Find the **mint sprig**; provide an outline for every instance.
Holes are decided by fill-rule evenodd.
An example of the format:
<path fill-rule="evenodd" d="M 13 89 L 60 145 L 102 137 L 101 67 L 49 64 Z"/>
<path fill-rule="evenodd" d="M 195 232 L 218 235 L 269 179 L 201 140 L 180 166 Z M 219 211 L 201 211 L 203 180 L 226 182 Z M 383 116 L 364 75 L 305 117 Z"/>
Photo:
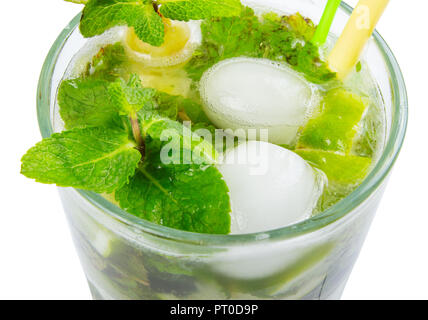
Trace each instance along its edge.
<path fill-rule="evenodd" d="M 67 131 L 56 133 L 31 148 L 22 159 L 22 174 L 39 182 L 94 191 L 98 193 L 114 193 L 121 207 L 131 213 L 143 218 L 163 225 L 188 231 L 221 234 L 230 232 L 230 205 L 228 189 L 220 173 L 214 165 L 217 158 L 217 152 L 211 143 L 203 139 L 178 120 L 179 110 L 189 110 L 195 120 L 203 119 L 198 112 L 198 104 L 184 97 L 169 95 L 150 88 L 144 88 L 138 76 L 132 74 L 127 81 L 115 75 L 116 64 L 108 63 L 115 60 L 114 54 L 110 56 L 97 55 L 104 62 L 93 64 L 80 78 L 62 81 L 58 94 L 59 109 Z M 169 147 L 181 164 L 161 162 L 163 147 Z M 110 81 L 99 79 L 100 74 L 109 75 Z M 122 50 L 113 50 L 119 55 Z"/>
<path fill-rule="evenodd" d="M 183 21 L 204 19 L 214 17 L 225 17 L 238 16 L 241 11 L 241 5 L 240 0 L 187 0 L 171 1 L 161 0 L 157 1 L 149 0 L 99 0 L 77 1 L 73 0 L 69 2 L 84 3 L 85 5 L 80 24 L 80 28 L 81 34 L 85 37 L 91 37 L 102 34 L 107 30 L 113 27 L 126 25 L 134 28 L 136 34 L 139 39 L 154 46 L 160 46 L 164 43 L 165 27 L 162 20 L 162 16 L 170 19 Z"/>

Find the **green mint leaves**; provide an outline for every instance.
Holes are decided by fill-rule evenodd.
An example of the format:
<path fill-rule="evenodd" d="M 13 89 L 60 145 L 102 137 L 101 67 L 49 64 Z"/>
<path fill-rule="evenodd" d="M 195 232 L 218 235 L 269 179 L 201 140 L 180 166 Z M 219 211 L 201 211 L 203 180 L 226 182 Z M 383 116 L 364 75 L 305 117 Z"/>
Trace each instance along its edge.
<path fill-rule="evenodd" d="M 85 78 L 100 79 L 104 80 L 113 81 L 119 77 L 125 76 L 125 72 L 127 68 L 128 63 L 128 59 L 126 55 L 125 50 L 121 43 L 120 42 L 108 45 L 100 49 L 100 50 L 87 65 L 85 74 L 84 75 Z"/>
<path fill-rule="evenodd" d="M 214 166 L 204 167 L 192 165 L 186 165 L 164 166 L 155 155 L 141 168 L 128 184 L 116 192 L 116 199 L 123 209 L 139 217 L 168 227 L 200 233 L 221 234 L 226 234 L 230 232 L 230 217 L 229 213 L 231 210 L 227 186 L 218 170 Z"/>
<path fill-rule="evenodd" d="M 218 234 L 230 233 L 230 204 L 228 188 L 215 165 L 218 155 L 211 141 L 204 139 L 178 120 L 179 113 L 189 111 L 191 120 L 197 122 L 206 120 L 200 113 L 200 106 L 192 100 L 179 96 L 174 96 L 149 88 L 144 88 L 138 76 L 132 74 L 125 79 L 120 76 L 126 67 L 126 60 L 122 59 L 122 51 L 118 45 L 104 47 L 94 58 L 80 78 L 63 81 L 59 87 L 58 96 L 59 110 L 67 131 L 54 134 L 29 150 L 22 159 L 21 173 L 39 182 L 109 194 L 115 197 L 122 208 L 137 216 L 162 225 L 187 231 Z"/>
<path fill-rule="evenodd" d="M 155 46 L 159 46 L 163 43 L 164 35 L 164 26 L 161 18 L 154 10 L 152 1 L 147 0 L 89 0 L 85 6 L 80 25 L 80 31 L 84 37 L 92 37 L 103 33 L 112 27 L 126 25 L 134 28 L 136 34 L 141 40 Z"/>
<path fill-rule="evenodd" d="M 202 22 L 201 27 L 203 38 L 203 44 L 195 51 L 193 59 L 185 66 L 190 77 L 196 81 L 200 80 L 204 72 L 218 62 L 230 58 L 242 56 L 254 57 L 264 55 L 260 49 L 260 44 L 262 41 L 261 25 L 257 17 L 252 9 L 245 7 L 239 17 L 235 17 L 216 19 L 208 19 Z"/>
<path fill-rule="evenodd" d="M 80 78 L 62 81 L 59 88 L 58 95 L 59 110 L 66 129 L 70 129 L 78 127 L 95 126 L 114 126 L 122 124 L 118 114 L 118 104 L 112 101 L 110 91 L 111 82 L 116 80 L 125 75 L 127 67 L 127 59 L 124 47 L 119 43 L 102 47 L 99 51 L 88 64 L 84 73 Z"/>
<path fill-rule="evenodd" d="M 167 0 L 160 0 L 158 1 L 161 5 L 159 10 L 162 15 L 168 18 L 175 20 L 187 21 L 192 20 L 198 20 L 216 17 L 224 17 L 239 16 L 241 12 L 242 6 L 240 0 L 179 0 L 175 1 Z"/>
<path fill-rule="evenodd" d="M 315 25 L 309 20 L 304 19 L 301 15 L 297 14 L 290 16 L 280 16 L 274 13 L 265 14 L 260 20 L 251 8 L 244 7 L 240 16 L 207 19 L 202 22 L 201 27 L 203 38 L 203 43 L 196 51 L 193 58 L 186 66 L 189 75 L 194 81 L 199 81 L 203 73 L 219 61 L 234 57 L 243 56 L 258 58 L 267 58 L 271 60 L 288 63 L 295 70 L 302 73 L 312 82 L 323 83 L 335 78 L 335 74 L 330 71 L 326 63 L 321 60 L 319 53 L 319 49 L 308 40 L 315 31 Z"/>
<path fill-rule="evenodd" d="M 80 25 L 80 31 L 84 37 L 91 37 L 102 34 L 107 30 L 113 27 L 126 25 L 133 28 L 139 39 L 154 46 L 160 46 L 164 43 L 165 29 L 162 16 L 170 19 L 186 21 L 191 20 L 197 20 L 214 17 L 227 17 L 240 15 L 241 9 L 241 5 L 240 0 L 184 0 L 174 1 L 162 0 L 158 1 L 146 0 L 96 0 L 80 1 L 68 0 L 66 1 L 85 4 Z"/>
<path fill-rule="evenodd" d="M 72 187 L 94 191 L 100 193 L 106 192 L 110 193 L 122 187 L 134 173 L 141 158 L 141 154 L 135 149 L 136 144 L 129 139 L 126 132 L 102 128 L 86 128 L 84 129 L 75 129 L 61 133 L 54 134 L 49 138 L 45 139 L 27 152 L 22 159 L 22 174 L 39 182 L 67 187 Z"/>
<path fill-rule="evenodd" d="M 121 121 L 118 118 L 117 106 L 112 103 L 109 93 L 109 89 L 110 83 L 104 80 L 77 78 L 79 79 L 66 80 L 61 83 L 58 93 L 58 102 L 60 106 L 60 114 L 66 129 L 79 128 L 90 126 L 100 127 L 105 126 L 109 126 Z"/>

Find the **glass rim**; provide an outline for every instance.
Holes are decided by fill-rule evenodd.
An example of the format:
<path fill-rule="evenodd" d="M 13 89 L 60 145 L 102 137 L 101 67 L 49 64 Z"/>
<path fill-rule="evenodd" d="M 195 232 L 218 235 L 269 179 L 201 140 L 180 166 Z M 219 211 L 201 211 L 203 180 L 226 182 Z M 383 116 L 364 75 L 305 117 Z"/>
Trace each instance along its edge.
<path fill-rule="evenodd" d="M 392 111 L 393 117 L 387 142 L 381 156 L 376 165 L 360 186 L 349 195 L 325 211 L 311 218 L 295 224 L 273 230 L 255 233 L 238 235 L 218 235 L 194 233 L 175 229 L 155 224 L 137 217 L 124 211 L 100 195 L 93 192 L 76 189 L 80 196 L 98 209 L 134 229 L 157 237 L 179 242 L 189 243 L 206 246 L 224 246 L 244 243 L 257 242 L 263 240 L 280 240 L 298 237 L 321 229 L 347 216 L 371 196 L 383 182 L 391 170 L 399 154 L 402 147 L 407 128 L 408 114 L 408 101 L 405 83 L 400 67 L 393 53 L 381 35 L 375 30 L 372 36 L 383 57 L 391 77 L 393 107 Z M 82 14 L 78 13 L 67 26 L 58 37 L 49 52 L 42 69 L 37 90 L 37 109 L 39 125 L 43 138 L 49 137 L 54 132 L 51 121 L 50 101 L 53 75 L 58 58 L 69 37 L 78 25 Z M 352 14 L 352 7 L 342 1 L 341 8 L 348 15 Z"/>

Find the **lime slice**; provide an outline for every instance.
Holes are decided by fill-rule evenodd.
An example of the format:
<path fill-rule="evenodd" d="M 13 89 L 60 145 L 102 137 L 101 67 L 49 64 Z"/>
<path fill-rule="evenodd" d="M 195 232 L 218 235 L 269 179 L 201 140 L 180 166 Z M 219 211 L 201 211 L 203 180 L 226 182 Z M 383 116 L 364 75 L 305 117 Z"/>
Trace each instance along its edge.
<path fill-rule="evenodd" d="M 366 100 L 357 95 L 343 89 L 336 89 L 327 93 L 322 102 L 320 108 L 320 114 L 308 121 L 307 125 L 303 129 L 297 147 L 299 149 L 315 149 L 340 152 L 347 154 L 351 151 L 353 140 L 357 133 L 358 125 L 362 118 L 368 104 Z"/>
<path fill-rule="evenodd" d="M 364 179 L 368 172 L 372 162 L 371 158 L 362 157 L 350 155 L 341 155 L 333 152 L 317 150 L 296 150 L 295 152 L 312 165 L 323 171 L 327 176 L 330 182 L 345 184 L 355 184 L 359 183 Z"/>

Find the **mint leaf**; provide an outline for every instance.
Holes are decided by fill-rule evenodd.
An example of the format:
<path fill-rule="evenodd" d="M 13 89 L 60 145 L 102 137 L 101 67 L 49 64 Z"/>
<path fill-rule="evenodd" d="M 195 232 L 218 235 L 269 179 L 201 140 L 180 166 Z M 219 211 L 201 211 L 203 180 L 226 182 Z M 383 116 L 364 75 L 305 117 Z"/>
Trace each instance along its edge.
<path fill-rule="evenodd" d="M 132 115 L 144 107 L 154 96 L 156 92 L 154 89 L 144 88 L 142 87 L 141 82 L 138 75 L 134 74 L 130 76 L 130 80 L 126 83 L 123 79 L 119 79 L 109 85 L 108 93 L 113 104 L 121 115 Z"/>
<path fill-rule="evenodd" d="M 228 234 L 230 230 L 230 214 L 231 208 L 228 193 L 228 188 L 219 171 L 214 166 L 202 167 L 191 165 L 185 165 L 165 166 L 154 156 L 145 162 L 145 166 L 139 169 L 136 175 L 131 179 L 129 183 L 115 193 L 116 199 L 123 209 L 139 217 L 161 225 L 182 230 L 194 232 L 216 234 Z"/>
<path fill-rule="evenodd" d="M 127 59 L 124 47 L 119 43 L 108 45 L 100 49 L 87 66 L 86 70 L 79 79 L 63 80 L 59 88 L 58 95 L 59 111 L 67 129 L 71 129 L 77 127 L 122 125 L 121 121 L 118 115 L 118 109 L 112 100 L 108 91 L 110 85 L 110 81 L 114 81 L 125 74 L 127 67 Z"/>
<path fill-rule="evenodd" d="M 162 15 L 168 18 L 175 20 L 187 21 L 192 20 L 200 20 L 215 17 L 225 17 L 238 16 L 240 15 L 242 6 L 240 0 L 178 0 L 176 1 L 160 0 L 158 1 L 161 5 L 159 10 Z"/>
<path fill-rule="evenodd" d="M 245 7 L 242 11 L 240 16 L 236 17 L 208 19 L 202 22 L 201 27 L 203 38 L 202 44 L 195 52 L 193 57 L 186 66 L 187 71 L 190 77 L 195 81 L 199 81 L 203 73 L 219 61 L 234 57 L 244 56 L 253 57 L 258 57 L 264 55 L 260 50 L 260 44 L 262 41 L 261 24 L 251 8 Z"/>
<path fill-rule="evenodd" d="M 144 137 L 149 137 L 159 143 L 156 145 L 160 148 L 163 148 L 164 155 L 170 164 L 192 163 L 201 164 L 213 164 L 217 162 L 218 158 L 218 154 L 211 141 L 207 141 L 198 135 L 189 128 L 179 122 L 163 117 L 156 113 L 151 113 L 141 110 L 138 114 Z"/>
<path fill-rule="evenodd" d="M 112 27 L 126 25 L 134 28 L 135 32 L 139 39 L 154 46 L 159 46 L 163 44 L 165 31 L 162 19 L 154 10 L 152 1 L 148 0 L 89 0 L 85 6 L 80 24 L 80 31 L 84 37 L 92 37 L 103 33 Z"/>
<path fill-rule="evenodd" d="M 89 77 L 93 79 L 98 79 L 110 81 L 113 81 L 120 77 L 125 75 L 128 59 L 124 48 L 122 44 L 119 42 L 115 44 L 107 45 L 99 50 L 99 52 L 92 58 L 91 62 L 88 63 L 85 74 L 82 76 L 86 78 Z"/>
<path fill-rule="evenodd" d="M 104 128 L 88 128 L 84 129 L 75 129 L 61 133 L 56 133 L 45 139 L 29 150 L 22 160 L 21 173 L 27 177 L 42 183 L 53 184 L 63 187 L 71 187 L 90 190 L 100 193 L 106 192 L 110 193 L 121 187 L 128 182 L 129 177 L 133 175 L 141 158 L 141 154 L 135 149 L 136 143 L 129 140 L 127 132 Z"/>
<path fill-rule="evenodd" d="M 80 79 L 66 80 L 62 81 L 58 93 L 58 97 L 59 111 L 66 128 L 70 129 L 78 127 L 97 126 L 110 126 L 120 123 L 117 107 L 112 103 L 108 90 L 110 83 L 104 80 Z"/>

